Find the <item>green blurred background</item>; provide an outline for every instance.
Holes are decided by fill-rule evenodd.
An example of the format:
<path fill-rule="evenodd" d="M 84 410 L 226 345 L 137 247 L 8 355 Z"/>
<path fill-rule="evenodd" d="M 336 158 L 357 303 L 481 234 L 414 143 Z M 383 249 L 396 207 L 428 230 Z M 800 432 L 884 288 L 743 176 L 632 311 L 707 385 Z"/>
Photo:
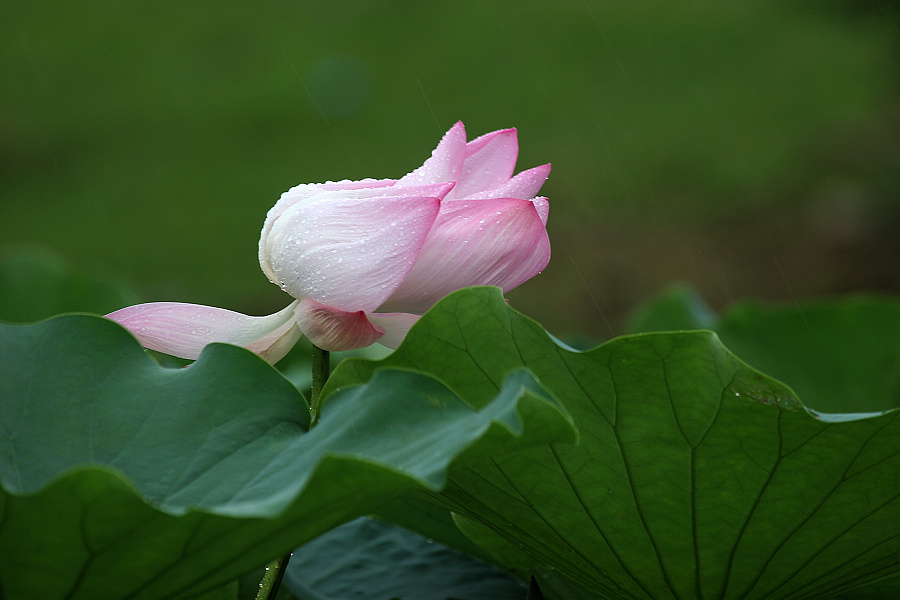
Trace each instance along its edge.
<path fill-rule="evenodd" d="M 630 0 L 407 1 L 113 2 L 0 0 L 0 252 L 15 263 L 5 297 L 60 296 L 55 301 L 28 300 L 26 311 L 0 318 L 37 318 L 52 308 L 107 311 L 134 299 L 190 301 L 264 315 L 283 307 L 289 299 L 265 278 L 257 263 L 257 240 L 266 213 L 283 191 L 300 182 L 401 176 L 423 162 L 444 131 L 461 118 L 471 136 L 515 125 L 520 139 L 519 170 L 552 161 L 553 171 L 542 192 L 550 198 L 553 259 L 543 274 L 508 295 L 513 306 L 539 320 L 556 335 L 603 339 L 620 332 L 626 313 L 674 280 L 692 283 L 715 309 L 743 296 L 777 301 L 854 290 L 898 291 L 900 281 L 900 8 L 890 0 L 743 1 L 739 2 Z M 92 282 L 44 291 L 45 274 L 75 270 Z M 123 282 L 133 293 L 90 297 L 83 289 L 97 282 Z"/>

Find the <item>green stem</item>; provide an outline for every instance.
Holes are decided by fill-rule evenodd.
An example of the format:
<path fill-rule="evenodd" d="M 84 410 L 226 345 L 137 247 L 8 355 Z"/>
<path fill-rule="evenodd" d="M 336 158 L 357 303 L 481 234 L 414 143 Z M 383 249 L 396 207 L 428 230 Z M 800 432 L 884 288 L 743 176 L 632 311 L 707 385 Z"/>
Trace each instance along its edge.
<path fill-rule="evenodd" d="M 310 397 L 310 404 L 312 411 L 313 425 L 318 420 L 320 405 L 320 396 L 323 388 L 330 375 L 330 357 L 329 352 L 313 346 L 312 367 L 312 383 Z"/>
<path fill-rule="evenodd" d="M 280 558 L 274 560 L 267 564 L 264 576 L 260 583 L 260 588 L 255 600 L 274 600 L 281 583 L 287 563 L 291 555 L 290 552 Z"/>
<path fill-rule="evenodd" d="M 310 405 L 312 414 L 311 427 L 317 422 L 320 404 L 320 396 L 323 388 L 330 375 L 330 353 L 313 345 L 312 368 L 312 379 L 310 399 Z M 274 600 L 276 596 L 291 554 L 290 551 L 280 558 L 272 561 L 267 565 L 265 574 L 260 584 L 260 588 L 255 600 Z"/>

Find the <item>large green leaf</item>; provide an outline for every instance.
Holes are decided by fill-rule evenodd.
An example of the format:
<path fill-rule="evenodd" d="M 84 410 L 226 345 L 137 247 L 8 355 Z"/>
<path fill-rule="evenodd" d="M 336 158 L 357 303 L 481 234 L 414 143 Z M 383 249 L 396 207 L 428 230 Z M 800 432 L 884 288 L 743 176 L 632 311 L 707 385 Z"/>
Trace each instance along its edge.
<path fill-rule="evenodd" d="M 786 383 L 799 394 L 807 407 L 825 413 L 859 413 L 876 412 L 900 408 L 900 334 L 900 301 L 885 297 L 858 295 L 837 299 L 815 300 L 782 305 L 769 305 L 747 301 L 732 306 L 719 318 L 711 314 L 692 290 L 678 286 L 667 291 L 638 311 L 629 326 L 632 333 L 684 329 L 711 329 L 716 331 L 726 346 L 751 365 Z"/>
<path fill-rule="evenodd" d="M 481 524 L 464 531 L 508 568 L 562 576 L 549 589 L 575 588 L 567 597 L 622 599 L 820 599 L 900 572 L 900 411 L 845 423 L 825 423 L 807 412 L 789 387 L 746 366 L 710 332 L 645 334 L 615 339 L 587 353 L 562 348 L 538 325 L 507 307 L 497 289 L 475 288 L 452 294 L 421 319 L 395 354 L 379 362 L 347 361 L 333 374 L 329 391 L 366 380 L 380 368 L 415 368 L 439 378 L 473 406 L 482 406 L 499 390 L 505 374 L 525 367 L 568 409 L 581 435 L 578 447 L 553 444 L 454 464 L 447 487 L 430 499 L 457 515 L 457 521 Z M 415 527 L 415 518 L 407 513 L 405 525 Z M 504 544 L 517 552 L 497 552 Z"/>
<path fill-rule="evenodd" d="M 497 569 L 414 533 L 378 520 L 362 518 L 340 526 L 294 551 L 285 574 L 284 584 L 303 600 L 331 600 L 336 598 L 359 600 L 447 600 L 523 600 L 527 590 L 514 579 Z"/>
<path fill-rule="evenodd" d="M 488 404 L 477 413 L 433 378 L 407 371 L 383 371 L 366 384 L 332 396 L 318 426 L 307 432 L 308 410 L 300 393 L 270 366 L 243 348 L 211 344 L 193 365 L 179 369 L 165 369 L 151 360 L 124 329 L 99 317 L 72 315 L 28 326 L 0 326 L 0 484 L 0 588 L 5 598 L 138 598 L 186 598 L 218 589 L 236 577 L 346 521 L 376 509 L 382 503 L 409 489 L 435 489 L 444 484 L 446 468 L 454 459 L 574 437 L 569 421 L 526 370 L 510 374 Z"/>

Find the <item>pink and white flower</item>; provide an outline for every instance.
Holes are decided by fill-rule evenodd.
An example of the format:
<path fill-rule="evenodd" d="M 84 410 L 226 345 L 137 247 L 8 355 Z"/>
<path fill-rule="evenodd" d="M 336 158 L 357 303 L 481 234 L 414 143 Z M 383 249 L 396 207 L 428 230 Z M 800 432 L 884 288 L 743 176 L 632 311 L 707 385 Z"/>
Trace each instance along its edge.
<path fill-rule="evenodd" d="M 546 228 L 549 207 L 547 199 L 536 195 L 551 170 L 549 163 L 513 175 L 518 152 L 516 129 L 494 131 L 468 142 L 462 121 L 450 128 L 425 164 L 398 180 L 374 179 L 298 185 L 284 193 L 267 215 L 259 243 L 259 262 L 266 276 L 296 299 L 282 311 L 265 317 L 253 317 L 215 307 L 167 302 L 131 306 L 107 315 L 130 330 L 145 347 L 194 360 L 209 342 L 225 342 L 246 347 L 275 363 L 305 334 L 319 348 L 334 351 L 362 348 L 376 342 L 395 349 L 418 318 L 447 293 L 467 286 L 490 285 L 509 291 L 540 272 L 549 262 L 550 246 Z"/>

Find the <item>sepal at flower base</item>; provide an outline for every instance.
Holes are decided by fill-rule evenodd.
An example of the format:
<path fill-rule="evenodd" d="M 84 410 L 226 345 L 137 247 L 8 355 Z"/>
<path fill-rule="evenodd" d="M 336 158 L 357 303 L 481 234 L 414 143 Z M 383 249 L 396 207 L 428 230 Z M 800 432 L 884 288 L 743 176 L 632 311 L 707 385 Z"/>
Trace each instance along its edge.
<path fill-rule="evenodd" d="M 305 298 L 298 304 L 296 312 L 299 328 L 315 346 L 328 351 L 341 351 L 366 347 L 374 343 L 384 335 L 384 330 L 372 324 L 362 310 L 352 312 L 346 311 L 320 303 L 309 298 Z"/>

